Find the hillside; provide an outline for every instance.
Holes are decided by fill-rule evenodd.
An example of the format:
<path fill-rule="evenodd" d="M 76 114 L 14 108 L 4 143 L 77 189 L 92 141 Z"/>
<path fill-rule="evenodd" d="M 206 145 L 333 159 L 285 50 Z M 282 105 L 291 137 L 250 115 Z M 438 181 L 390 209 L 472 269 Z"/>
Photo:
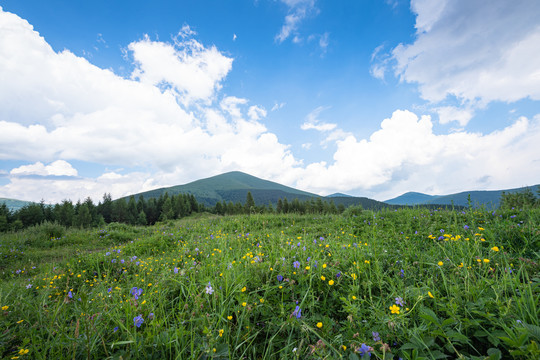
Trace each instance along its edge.
<path fill-rule="evenodd" d="M 485 206 L 489 209 L 498 208 L 502 193 L 512 193 L 524 191 L 528 187 L 522 187 L 513 189 L 482 191 L 466 191 L 458 193 L 446 195 L 431 195 L 415 192 L 409 192 L 392 199 L 386 200 L 384 203 L 396 205 L 431 205 L 435 204 L 442 205 L 449 205 L 468 206 L 468 197 L 470 196 L 472 205 L 476 207 Z M 536 185 L 529 187 L 533 192 L 536 192 L 540 185 Z"/>
<path fill-rule="evenodd" d="M 219 201 L 244 203 L 248 192 L 250 191 L 257 205 L 267 205 L 271 203 L 275 206 L 278 200 L 286 198 L 290 201 L 298 198 L 301 202 L 315 198 L 320 198 L 324 201 L 333 201 L 336 206 L 342 204 L 346 206 L 361 204 L 365 209 L 379 209 L 389 205 L 378 201 L 366 198 L 354 197 L 340 194 L 336 194 L 330 197 L 322 197 L 318 195 L 279 184 L 275 182 L 264 180 L 254 176 L 240 172 L 235 171 L 195 181 L 187 184 L 157 189 L 133 195 L 137 198 L 142 195 L 145 200 L 152 198 L 157 198 L 166 193 L 173 195 L 184 193 L 191 194 L 195 196 L 198 202 L 208 206 L 213 206 Z"/>
<path fill-rule="evenodd" d="M 30 204 L 33 202 L 19 200 L 6 198 L 0 198 L 0 205 L 2 204 L 6 204 L 7 208 L 12 212 L 17 211 L 26 205 Z"/>

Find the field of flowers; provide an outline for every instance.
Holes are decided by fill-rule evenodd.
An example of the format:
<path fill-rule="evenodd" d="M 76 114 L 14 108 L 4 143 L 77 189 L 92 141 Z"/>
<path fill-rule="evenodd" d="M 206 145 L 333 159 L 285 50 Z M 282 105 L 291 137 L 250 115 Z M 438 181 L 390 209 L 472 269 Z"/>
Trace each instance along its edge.
<path fill-rule="evenodd" d="M 104 229 L 85 230 L 55 229 L 61 236 L 51 237 L 51 224 L 0 236 L 0 357 L 8 359 L 372 359 L 536 359 L 540 358 L 540 272 L 540 210 L 502 212 L 407 209 L 376 212 L 364 211 L 359 216 L 253 215 L 224 217 L 205 215 L 143 228 L 111 223 Z"/>

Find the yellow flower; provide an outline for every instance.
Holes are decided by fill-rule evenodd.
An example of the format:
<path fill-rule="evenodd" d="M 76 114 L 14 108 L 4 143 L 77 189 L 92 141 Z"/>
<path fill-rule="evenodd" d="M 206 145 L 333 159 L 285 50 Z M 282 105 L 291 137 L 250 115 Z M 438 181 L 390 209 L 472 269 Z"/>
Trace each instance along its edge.
<path fill-rule="evenodd" d="M 331 286 L 335 283 L 333 282 L 335 281 L 331 280 L 327 283 Z"/>
<path fill-rule="evenodd" d="M 152 286 L 152 283 L 150 283 L 149 282 L 148 287 Z"/>
<path fill-rule="evenodd" d="M 438 266 L 443 266 L 443 262 L 441 261 L 439 261 L 438 264 Z"/>
<path fill-rule="evenodd" d="M 223 328 L 222 330 L 221 328 L 219 331 L 219 336 L 222 337 L 224 332 Z"/>
<path fill-rule="evenodd" d="M 227 317 L 227 318 L 229 321 L 232 320 L 233 317 L 230 315 L 228 316 Z"/>
<path fill-rule="evenodd" d="M 323 325 L 322 322 L 318 322 L 316 326 L 319 328 L 322 328 Z"/>
<path fill-rule="evenodd" d="M 29 351 L 29 349 L 20 349 L 18 353 L 20 355 L 24 355 L 28 353 Z"/>
<path fill-rule="evenodd" d="M 489 263 L 491 261 L 488 259 L 483 259 L 484 264 L 485 263 Z"/>
<path fill-rule="evenodd" d="M 140 304 L 143 305 L 146 303 L 146 300 L 145 300 Z"/>
<path fill-rule="evenodd" d="M 16 324 L 19 324 L 23 322 L 24 322 L 24 320 L 20 320 L 16 322 L 18 323 Z"/>
<path fill-rule="evenodd" d="M 498 250 L 500 249 L 496 246 L 495 246 L 490 249 L 496 252 L 500 251 Z"/>
<path fill-rule="evenodd" d="M 305 269 L 308 270 L 310 269 L 310 266 L 306 266 Z"/>
<path fill-rule="evenodd" d="M 428 291 L 428 294 L 430 298 L 434 298 L 434 297 L 430 291 Z"/>
<path fill-rule="evenodd" d="M 243 302 L 242 305 L 244 307 L 248 304 L 245 302 Z"/>
<path fill-rule="evenodd" d="M 356 297 L 356 296 L 353 295 L 352 298 L 354 300 L 358 299 Z"/>
<path fill-rule="evenodd" d="M 483 231 L 484 229 L 485 228 L 479 227 L 478 226 L 478 230 Z"/>
<path fill-rule="evenodd" d="M 353 273 L 354 274 L 351 274 L 352 279 L 355 280 L 357 279 L 357 275 Z"/>
<path fill-rule="evenodd" d="M 262 298 L 258 301 L 260 301 L 260 303 L 264 303 L 265 300 Z"/>
<path fill-rule="evenodd" d="M 282 289 L 282 286 L 280 284 L 279 289 Z"/>
<path fill-rule="evenodd" d="M 363 261 L 367 264 L 370 264 L 370 261 L 368 260 Z"/>
<path fill-rule="evenodd" d="M 8 310 L 9 306 L 4 306 L 1 308 L 3 311 Z"/>
<path fill-rule="evenodd" d="M 342 347 L 343 351 L 346 351 L 347 347 L 344 345 L 340 346 Z"/>
<path fill-rule="evenodd" d="M 325 276 L 321 276 L 321 280 L 324 281 L 325 281 L 326 277 L 325 279 Z"/>
<path fill-rule="evenodd" d="M 327 264 L 324 264 L 322 265 L 323 269 L 327 267 Z"/>
<path fill-rule="evenodd" d="M 392 314 L 399 314 L 400 312 L 400 307 L 398 307 L 398 306 L 394 304 L 395 305 L 390 306 L 389 309 L 390 309 Z"/>
<path fill-rule="evenodd" d="M 240 290 L 243 292 L 247 291 L 246 290 L 246 287 L 244 287 Z"/>

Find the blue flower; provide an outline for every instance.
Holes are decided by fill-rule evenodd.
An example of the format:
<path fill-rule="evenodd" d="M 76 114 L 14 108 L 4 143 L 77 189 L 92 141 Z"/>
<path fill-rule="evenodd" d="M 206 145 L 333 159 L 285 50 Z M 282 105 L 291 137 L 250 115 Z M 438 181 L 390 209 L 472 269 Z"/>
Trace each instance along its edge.
<path fill-rule="evenodd" d="M 356 349 L 359 353 L 360 351 L 361 357 L 362 357 L 367 354 L 369 358 L 371 354 L 370 351 L 372 351 L 372 348 L 368 346 L 364 343 L 362 343 L 361 347 Z"/>
<path fill-rule="evenodd" d="M 115 327 L 113 330 L 113 332 L 117 332 L 118 331 L 118 327 Z"/>
<path fill-rule="evenodd" d="M 139 315 L 139 316 L 133 318 L 134 323 L 134 327 L 135 325 L 138 329 L 141 326 L 144 321 L 143 317 L 141 316 L 143 315 Z"/>
<path fill-rule="evenodd" d="M 300 264 L 300 262 L 299 261 L 295 261 L 293 264 L 294 268 L 299 268 Z"/>
<path fill-rule="evenodd" d="M 174 273 L 177 274 L 178 274 L 179 269 L 176 267 L 174 269 Z"/>
<path fill-rule="evenodd" d="M 395 300 L 396 305 L 398 305 L 402 307 L 406 304 L 405 303 L 402 298 L 403 297 L 396 297 Z"/>
<path fill-rule="evenodd" d="M 375 341 L 379 341 L 381 340 L 380 335 L 378 332 L 372 332 L 373 340 Z"/>
<path fill-rule="evenodd" d="M 301 315 L 301 310 L 299 306 L 297 305 L 295 309 L 292 314 L 292 316 L 294 316 L 298 319 L 300 319 Z"/>
<path fill-rule="evenodd" d="M 277 279 L 280 283 L 283 279 L 283 276 L 281 275 L 277 275 Z"/>
<path fill-rule="evenodd" d="M 143 292 L 143 289 L 141 288 L 133 287 L 130 293 L 134 296 L 135 300 L 138 300 L 139 296 L 141 296 Z"/>
<path fill-rule="evenodd" d="M 68 293 L 68 296 L 70 299 L 73 298 L 73 293 L 72 295 L 71 289 Z"/>

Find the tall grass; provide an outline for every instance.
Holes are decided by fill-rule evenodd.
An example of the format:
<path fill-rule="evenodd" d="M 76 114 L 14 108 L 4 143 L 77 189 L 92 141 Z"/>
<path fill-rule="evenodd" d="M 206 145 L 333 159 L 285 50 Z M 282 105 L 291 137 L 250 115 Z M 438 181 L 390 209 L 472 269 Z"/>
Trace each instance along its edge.
<path fill-rule="evenodd" d="M 360 358 L 370 356 L 377 359 L 501 358 L 538 359 L 540 335 L 539 311 L 540 281 L 538 260 L 540 235 L 538 210 L 497 212 L 408 209 L 395 211 L 363 212 L 341 216 L 256 215 L 231 217 L 204 216 L 142 228 L 113 224 L 99 230 L 62 229 L 61 238 L 43 238 L 52 224 L 2 236 L 0 250 L 0 307 L 0 353 L 4 358 L 61 359 L 277 359 Z"/>

